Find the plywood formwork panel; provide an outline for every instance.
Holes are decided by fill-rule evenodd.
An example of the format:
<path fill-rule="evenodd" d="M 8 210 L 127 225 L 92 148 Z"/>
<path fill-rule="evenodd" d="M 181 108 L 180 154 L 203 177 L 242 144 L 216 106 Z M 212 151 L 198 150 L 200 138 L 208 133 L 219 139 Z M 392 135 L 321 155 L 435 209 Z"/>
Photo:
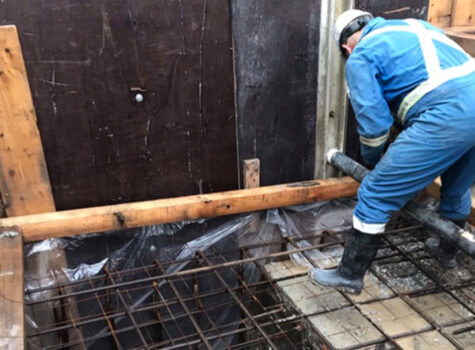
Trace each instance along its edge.
<path fill-rule="evenodd" d="M 444 28 L 456 26 L 464 26 L 475 25 L 475 2 L 472 0 L 430 0 L 429 2 L 428 21 L 437 27 Z"/>
<path fill-rule="evenodd" d="M 313 179 L 315 132 L 315 117 L 317 102 L 318 47 L 319 43 L 320 11 L 323 0 L 232 0 L 232 25 L 235 50 L 236 98 L 239 158 L 243 159 L 259 157 L 261 164 L 261 186 Z"/>
<path fill-rule="evenodd" d="M 238 169 L 236 150 L 236 122 L 234 112 L 234 89 L 230 2 L 218 0 L 176 1 L 141 0 L 93 1 L 73 0 L 55 1 L 5 0 L 0 3 L 1 22 L 18 25 L 40 130 L 57 208 L 62 210 L 236 189 L 238 185 Z M 135 96 L 140 93 L 144 100 L 138 103 Z"/>
<path fill-rule="evenodd" d="M 453 0 L 432 0 L 429 2 L 428 17 L 428 21 L 432 24 L 440 28 L 450 27 L 451 23 L 451 19 L 452 7 Z"/>
<path fill-rule="evenodd" d="M 453 0 L 452 12 L 451 19 L 451 26 L 464 26 L 475 25 L 475 1 L 471 0 Z"/>

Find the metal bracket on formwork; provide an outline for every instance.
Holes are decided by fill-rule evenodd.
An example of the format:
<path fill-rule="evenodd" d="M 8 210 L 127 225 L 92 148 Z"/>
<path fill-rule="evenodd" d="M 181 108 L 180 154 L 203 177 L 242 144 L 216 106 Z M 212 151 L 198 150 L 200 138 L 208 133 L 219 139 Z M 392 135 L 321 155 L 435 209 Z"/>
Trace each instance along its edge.
<path fill-rule="evenodd" d="M 320 34 L 318 76 L 317 110 L 316 133 L 315 168 L 315 178 L 325 178 L 337 176 L 338 171 L 326 162 L 325 156 L 328 150 L 335 147 L 339 149 L 344 149 L 346 136 L 348 101 L 346 96 L 347 90 L 346 81 L 344 75 L 344 63 L 336 42 L 333 36 L 333 24 L 338 15 L 345 11 L 354 7 L 354 0 L 322 0 L 321 5 Z"/>

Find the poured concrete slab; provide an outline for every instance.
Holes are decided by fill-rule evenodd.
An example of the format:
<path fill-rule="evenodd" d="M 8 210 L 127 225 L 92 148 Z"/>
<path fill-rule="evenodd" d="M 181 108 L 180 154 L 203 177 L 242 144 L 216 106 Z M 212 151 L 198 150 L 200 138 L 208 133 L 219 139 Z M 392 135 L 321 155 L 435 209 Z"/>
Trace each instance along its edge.
<path fill-rule="evenodd" d="M 459 253 L 456 258 L 458 263 L 469 271 L 475 271 L 475 259 L 469 257 L 468 255 L 462 254 Z"/>
<path fill-rule="evenodd" d="M 384 279 L 388 281 L 388 285 L 399 293 L 406 294 L 424 290 L 428 288 L 435 287 L 435 282 L 433 281 L 409 261 L 401 261 L 399 262 L 383 264 L 378 263 L 374 264 L 374 268 L 377 274 L 383 276 Z"/>
<path fill-rule="evenodd" d="M 466 267 L 461 264 L 457 264 L 456 268 L 450 269 L 445 269 L 433 259 L 429 258 L 425 259 L 422 259 L 419 261 L 425 272 L 436 278 L 439 283 L 450 286 L 453 285 L 453 286 L 461 284 L 461 283 L 471 281 L 473 278 L 473 274 Z"/>

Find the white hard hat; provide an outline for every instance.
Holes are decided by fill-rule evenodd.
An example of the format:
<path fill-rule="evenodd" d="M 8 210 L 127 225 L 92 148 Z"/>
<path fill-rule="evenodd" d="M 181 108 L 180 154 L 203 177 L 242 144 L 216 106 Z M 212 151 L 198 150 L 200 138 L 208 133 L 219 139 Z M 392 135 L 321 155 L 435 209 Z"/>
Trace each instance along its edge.
<path fill-rule="evenodd" d="M 371 13 L 363 11 L 356 9 L 352 9 L 346 11 L 339 15 L 334 25 L 334 34 L 335 40 L 341 44 L 342 34 L 344 34 L 348 38 L 352 34 L 366 25 L 373 17 Z M 348 29 L 353 32 L 347 32 Z"/>

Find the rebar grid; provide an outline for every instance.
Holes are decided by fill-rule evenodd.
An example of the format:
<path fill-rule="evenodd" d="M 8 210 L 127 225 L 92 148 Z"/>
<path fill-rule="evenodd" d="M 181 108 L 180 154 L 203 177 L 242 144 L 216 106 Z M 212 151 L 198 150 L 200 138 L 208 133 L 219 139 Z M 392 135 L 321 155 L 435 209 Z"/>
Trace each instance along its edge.
<path fill-rule="evenodd" d="M 299 238 L 286 237 L 269 241 L 262 241 L 236 249 L 222 250 L 213 247 L 207 251 L 199 251 L 189 259 L 178 261 L 154 261 L 154 264 L 121 271 L 110 271 L 106 268 L 100 275 L 80 281 L 69 282 L 28 291 L 25 304 L 41 311 L 42 307 L 49 308 L 52 302 L 60 302 L 63 308 L 74 300 L 81 311 L 78 318 L 57 319 L 54 323 L 27 331 L 27 340 L 32 345 L 41 337 L 56 334 L 62 342 L 42 347 L 49 350 L 70 348 L 80 344 L 78 340 L 67 339 L 67 331 L 72 328 L 79 329 L 83 335 L 82 341 L 89 347 L 124 349 L 245 349 L 262 345 L 274 349 L 302 349 L 307 346 L 303 332 L 310 329 L 311 336 L 330 350 L 334 347 L 317 328 L 309 326 L 308 318 L 331 310 L 310 314 L 302 314 L 278 286 L 278 282 L 306 275 L 302 273 L 280 278 L 271 278 L 264 268 L 265 263 L 276 260 L 287 260 L 292 254 L 301 253 L 314 267 L 315 264 L 307 253 L 315 249 L 323 249 L 343 244 L 341 238 L 331 232 Z M 413 297 L 442 291 L 447 293 L 475 315 L 474 306 L 459 297 L 456 291 L 475 286 L 474 275 L 471 270 L 471 278 L 455 285 L 441 282 L 421 261 L 427 258 L 420 249 L 408 252 L 401 246 L 385 236 L 385 245 L 391 251 L 377 258 L 376 264 L 383 264 L 387 261 L 408 261 L 435 284 L 426 290 L 403 293 L 392 287 L 390 281 L 373 267 L 370 272 L 394 293 L 392 298 L 400 297 L 430 324 L 431 330 L 437 330 L 447 338 L 455 348 L 462 349 L 453 336 L 465 332 L 473 331 L 473 317 L 456 321 L 449 325 L 466 325 L 452 334 L 439 326 L 410 299 Z M 358 349 L 381 343 L 390 343 L 393 348 L 401 348 L 397 340 L 403 337 L 425 333 L 428 329 L 390 336 L 367 316 L 368 321 L 384 335 L 385 339 L 345 348 Z M 408 234 L 421 235 L 421 227 L 410 223 L 404 219 L 398 218 L 387 234 Z M 253 257 L 250 251 L 257 248 L 280 247 L 289 242 L 295 249 Z M 260 271 L 262 278 L 257 281 L 246 281 L 242 273 L 245 266 Z M 339 308 L 356 307 L 379 300 L 375 299 L 356 304 L 346 293 L 340 292 L 350 305 Z M 298 243 L 303 240 L 318 240 L 322 241 L 327 236 L 332 241 L 303 247 Z M 53 297 L 43 297 L 49 290 L 58 292 Z M 182 266 L 181 270 L 173 271 L 174 266 Z M 149 296 L 137 303 L 145 295 Z"/>
<path fill-rule="evenodd" d="M 370 269 L 371 273 L 390 290 L 395 295 L 386 299 L 400 298 L 421 316 L 424 320 L 430 324 L 431 329 L 425 329 L 418 331 L 408 332 L 392 336 L 388 334 L 377 324 L 370 318 L 365 315 L 361 310 L 360 306 L 382 300 L 378 298 L 372 299 L 357 303 L 349 297 L 347 293 L 340 291 L 339 292 L 350 304 L 338 310 L 354 307 L 359 310 L 369 323 L 381 333 L 385 338 L 384 342 L 378 341 L 370 342 L 366 342 L 357 346 L 351 346 L 340 348 L 345 350 L 362 349 L 372 345 L 385 343 L 390 344 L 391 348 L 404 349 L 397 343 L 397 339 L 403 338 L 409 336 L 414 336 L 434 330 L 439 332 L 456 348 L 462 350 L 465 348 L 454 339 L 454 335 L 472 331 L 475 327 L 473 323 L 475 320 L 475 300 L 473 299 L 468 303 L 458 296 L 455 292 L 464 288 L 475 287 L 475 271 L 470 270 L 471 278 L 464 282 L 447 285 L 440 282 L 439 276 L 435 275 L 432 271 L 420 263 L 420 261 L 428 258 L 425 254 L 419 257 L 413 257 L 419 253 L 424 252 L 422 248 L 407 253 L 400 245 L 392 243 L 388 237 L 395 234 L 410 233 L 419 238 L 427 236 L 420 225 L 408 226 L 412 220 L 398 215 L 390 224 L 384 236 L 384 248 L 388 248 L 395 251 L 395 253 L 387 253 L 382 256 L 378 256 L 375 260 L 376 264 L 381 264 L 385 259 L 392 258 L 391 263 L 397 262 L 408 261 L 412 263 L 416 268 L 437 285 L 421 292 L 415 291 L 406 293 L 398 291 L 397 288 L 391 286 L 390 280 L 377 271 L 373 265 Z M 414 302 L 411 298 L 416 296 L 433 294 L 441 291 L 446 292 L 460 304 L 472 313 L 471 317 L 447 323 L 442 327 L 434 322 L 431 317 Z M 469 326 L 456 330 L 451 334 L 444 329 L 447 327 L 461 324 L 466 324 Z M 318 267 L 309 255 L 307 251 L 300 252 L 311 266 Z M 297 250 L 300 246 L 293 237 L 284 237 Z M 316 313 L 306 316 L 312 316 L 337 310 L 329 309 L 323 312 Z M 309 326 L 318 334 L 321 339 L 326 340 L 315 327 Z M 333 348 L 332 343 L 325 343 L 329 348 Z M 330 237 L 335 235 L 331 232 L 326 232 Z"/>
<path fill-rule="evenodd" d="M 243 348 L 264 343 L 275 349 L 274 340 L 286 343 L 289 349 L 299 349 L 300 317 L 287 317 L 288 310 L 275 295 L 268 293 L 275 281 L 264 280 L 247 283 L 237 272 L 244 264 L 256 264 L 271 257 L 278 258 L 288 254 L 283 252 L 263 257 L 254 257 L 237 261 L 225 257 L 234 251 L 216 251 L 208 254 L 201 252 L 188 260 L 162 262 L 155 260 L 153 265 L 121 271 L 109 271 L 106 267 L 103 274 L 86 280 L 39 288 L 28 292 L 26 306 L 34 305 L 37 312 L 49 307 L 51 302 L 61 302 L 64 306 L 73 300 L 81 310 L 89 310 L 76 319 L 60 319 L 48 326 L 30 330 L 27 335 L 29 343 L 35 344 L 35 339 L 54 333 L 61 335 L 62 343 L 44 346 L 45 349 L 59 349 L 72 347 L 80 344 L 75 340 L 66 340 L 67 330 L 73 327 L 80 328 L 84 336 L 83 342 L 92 347 L 99 341 L 108 340 L 114 349 L 133 348 L 164 349 L 195 348 L 198 343 L 209 349 L 215 348 L 210 341 L 220 341 L 220 348 L 231 349 Z M 215 316 L 224 314 L 238 305 L 238 317 L 227 322 L 217 325 Z M 241 248 L 241 252 L 248 249 L 282 245 L 283 240 L 266 241 Z M 58 289 L 62 291 L 66 285 L 73 291 L 44 298 L 42 293 Z M 214 279 L 218 281 L 211 290 L 198 280 Z M 137 305 L 134 301 L 150 291 L 152 297 Z M 175 266 L 184 264 L 185 268 L 177 273 L 167 272 Z M 138 344 L 131 346 L 124 338 L 137 338 Z M 223 260 L 218 264 L 210 264 L 209 258 Z M 341 242 L 333 242 L 316 246 L 322 247 Z"/>

